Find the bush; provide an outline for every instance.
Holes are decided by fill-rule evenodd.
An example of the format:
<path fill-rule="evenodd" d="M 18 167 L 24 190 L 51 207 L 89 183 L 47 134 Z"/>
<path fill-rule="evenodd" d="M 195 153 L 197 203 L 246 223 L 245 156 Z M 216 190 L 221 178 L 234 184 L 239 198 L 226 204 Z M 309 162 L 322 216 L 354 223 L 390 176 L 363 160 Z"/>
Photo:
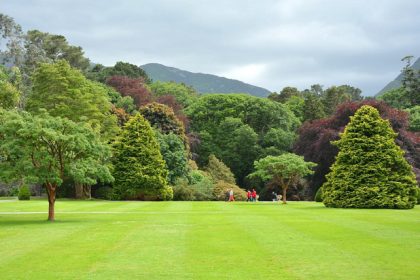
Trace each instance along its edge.
<path fill-rule="evenodd" d="M 315 201 L 318 202 L 322 202 L 323 200 L 323 194 L 321 186 L 317 191 L 315 197 Z"/>
<path fill-rule="evenodd" d="M 417 198 L 417 204 L 420 205 L 420 189 L 417 189 L 417 195 L 418 193 Z"/>
<path fill-rule="evenodd" d="M 178 179 L 175 186 L 173 186 L 173 200 L 176 201 L 190 201 L 194 200 L 194 190 L 188 185 L 188 181 L 184 179 Z"/>
<path fill-rule="evenodd" d="M 173 199 L 174 195 L 174 192 L 172 187 L 171 187 L 168 186 L 161 190 L 161 192 L 160 199 L 165 201 L 169 201 Z"/>
<path fill-rule="evenodd" d="M 231 189 L 233 190 L 235 200 L 240 201 L 246 201 L 247 197 L 247 195 L 246 191 L 242 189 L 235 185 L 227 183 L 223 181 L 218 181 L 214 187 L 213 192 L 213 194 L 216 200 L 223 201 L 225 200 L 227 191 Z"/>
<path fill-rule="evenodd" d="M 94 194 L 94 197 L 100 199 L 111 200 L 113 197 L 113 189 L 110 187 L 101 187 L 97 189 Z"/>
<path fill-rule="evenodd" d="M 18 199 L 21 200 L 30 200 L 30 194 L 29 187 L 26 185 L 22 185 L 19 189 L 18 195 Z"/>
<path fill-rule="evenodd" d="M 194 200 L 203 201 L 204 201 L 214 200 L 213 192 L 214 184 L 210 177 L 208 177 L 203 174 L 203 176 L 200 181 L 199 181 L 192 185 L 191 186 L 194 192 Z"/>
<path fill-rule="evenodd" d="M 19 188 L 15 186 L 14 186 L 10 188 L 8 192 L 7 196 L 18 196 L 19 190 Z"/>

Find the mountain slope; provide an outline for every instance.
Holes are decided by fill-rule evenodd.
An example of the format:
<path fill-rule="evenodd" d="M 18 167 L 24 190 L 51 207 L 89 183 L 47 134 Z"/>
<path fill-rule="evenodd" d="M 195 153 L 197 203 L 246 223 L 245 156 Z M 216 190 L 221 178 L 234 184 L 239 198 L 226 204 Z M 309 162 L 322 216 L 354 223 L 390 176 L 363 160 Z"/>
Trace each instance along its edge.
<path fill-rule="evenodd" d="M 390 82 L 380 91 L 376 94 L 376 96 L 380 96 L 381 95 L 387 91 L 397 88 L 401 86 L 403 76 L 401 72 L 394 80 Z M 420 58 L 418 58 L 414 63 L 412 66 L 412 68 L 419 70 L 420 70 Z"/>
<path fill-rule="evenodd" d="M 215 75 L 199 73 L 194 73 L 163 65 L 155 63 L 148 63 L 139 67 L 145 70 L 149 77 L 155 81 L 173 81 L 181 83 L 181 82 L 191 86 L 201 93 L 248 93 L 255 96 L 264 97 L 269 96 L 270 91 L 266 89 L 248 84 L 240 81 L 217 76 Z"/>

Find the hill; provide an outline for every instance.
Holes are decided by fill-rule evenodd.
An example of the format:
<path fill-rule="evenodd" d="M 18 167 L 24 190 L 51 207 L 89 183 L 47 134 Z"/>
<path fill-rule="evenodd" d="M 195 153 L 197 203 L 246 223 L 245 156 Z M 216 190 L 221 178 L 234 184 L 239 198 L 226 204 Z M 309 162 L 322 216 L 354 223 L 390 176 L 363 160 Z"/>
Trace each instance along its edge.
<path fill-rule="evenodd" d="M 381 95 L 387 91 L 397 88 L 401 86 L 403 76 L 401 72 L 394 80 L 390 82 L 380 91 L 376 94 L 376 96 L 380 96 Z M 418 58 L 414 63 L 412 66 L 412 68 L 419 70 L 420 70 L 420 58 Z"/>
<path fill-rule="evenodd" d="M 248 84 L 240 81 L 217 76 L 215 75 L 199 73 L 195 73 L 155 63 L 151 63 L 140 66 L 143 70 L 145 70 L 149 77 L 155 81 L 173 81 L 189 85 L 196 89 L 200 93 L 246 93 L 260 97 L 265 97 L 269 95 L 270 91 L 266 89 Z"/>

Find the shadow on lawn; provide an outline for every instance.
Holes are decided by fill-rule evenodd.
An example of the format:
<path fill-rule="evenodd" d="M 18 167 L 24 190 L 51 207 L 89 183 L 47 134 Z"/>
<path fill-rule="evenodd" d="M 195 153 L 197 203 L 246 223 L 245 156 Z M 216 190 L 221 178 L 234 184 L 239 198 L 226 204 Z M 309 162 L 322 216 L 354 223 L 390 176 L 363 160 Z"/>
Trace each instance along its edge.
<path fill-rule="evenodd" d="M 75 223 L 79 224 L 87 221 L 83 220 L 74 220 L 62 219 L 56 220 L 53 222 L 51 222 L 46 219 L 11 219 L 11 217 L 0 216 L 0 228 L 5 227 L 19 226 L 36 225 L 51 225 L 62 224 L 60 225 L 67 224 L 71 224 Z"/>

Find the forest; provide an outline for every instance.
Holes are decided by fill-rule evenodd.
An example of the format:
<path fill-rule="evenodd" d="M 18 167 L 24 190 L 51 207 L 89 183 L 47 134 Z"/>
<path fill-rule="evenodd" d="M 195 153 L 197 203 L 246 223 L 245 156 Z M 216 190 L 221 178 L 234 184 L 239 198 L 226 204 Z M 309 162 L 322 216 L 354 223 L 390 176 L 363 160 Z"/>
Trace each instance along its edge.
<path fill-rule="evenodd" d="M 36 30 L 23 31 L 20 25 L 7 15 L 0 14 L 1 51 L 0 88 L 0 195 L 27 198 L 31 195 L 46 195 L 50 206 L 49 219 L 54 220 L 54 203 L 56 198 L 123 200 L 224 200 L 227 190 L 233 190 L 236 200 L 247 200 L 246 190 L 255 189 L 259 195 L 259 200 L 271 200 L 273 192 L 283 194 L 283 200 L 320 200 L 328 207 L 396 208 L 412 208 L 419 199 L 420 165 L 420 71 L 410 68 L 412 57 L 404 58 L 402 85 L 375 98 L 364 97 L 360 89 L 349 85 L 338 85 L 325 88 L 317 83 L 303 90 L 288 86 L 263 98 L 242 93 L 220 94 L 202 94 L 186 84 L 151 80 L 143 69 L 129 62 L 118 62 L 113 66 L 105 66 L 89 60 L 80 46 L 70 45 L 64 36 Z M 361 186 L 353 200 L 344 199 L 350 179 Z M 368 170 L 375 170 L 375 178 L 367 174 Z"/>

